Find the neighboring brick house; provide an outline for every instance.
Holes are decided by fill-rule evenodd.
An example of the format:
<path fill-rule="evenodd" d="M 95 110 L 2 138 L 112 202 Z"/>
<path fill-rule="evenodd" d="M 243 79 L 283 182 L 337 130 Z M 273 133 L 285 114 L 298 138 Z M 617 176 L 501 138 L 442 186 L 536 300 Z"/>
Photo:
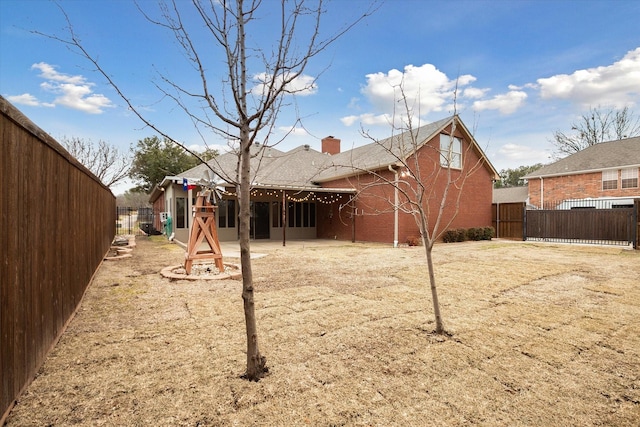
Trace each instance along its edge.
<path fill-rule="evenodd" d="M 323 138 L 321 153 L 307 145 L 285 152 L 269 147 L 260 146 L 252 147 L 255 155 L 251 169 L 256 171 L 252 181 L 252 203 L 251 236 L 255 239 L 296 239 L 327 238 L 345 240 L 404 243 L 410 237 L 419 237 L 418 228 L 412 215 L 394 209 L 395 188 L 388 183 L 401 178 L 406 171 L 401 167 L 400 158 L 410 162 L 417 160 L 429 192 L 431 212 L 436 212 L 448 168 L 443 166 L 441 140 L 447 143 L 455 119 L 455 138 L 450 171 L 454 178 L 460 177 L 457 186 L 465 179 L 461 192 L 454 186 L 450 187 L 450 200 L 459 199 L 458 215 L 447 228 L 491 226 L 491 206 L 493 181 L 498 178 L 498 174 L 465 126 L 456 115 L 418 128 L 411 139 L 408 132 L 384 140 L 341 152 L 339 139 L 332 137 Z M 185 214 L 190 211 L 196 191 L 182 188 L 182 180 L 195 185 L 204 175 L 207 165 L 200 165 L 175 177 L 167 177 L 152 194 L 151 203 L 164 197 L 164 210 L 180 217 L 180 221 L 174 220 L 176 239 L 185 242 L 188 237 L 189 218 Z M 237 160 L 235 153 L 226 153 L 208 162 L 209 167 L 216 172 L 216 179 L 225 190 L 218 208 L 218 232 L 221 241 L 238 239 L 237 202 L 231 177 L 234 173 Z M 451 202 L 445 208 L 445 217 L 449 218 L 455 210 L 455 203 Z M 387 180 L 373 186 L 366 185 L 380 179 Z M 399 195 L 398 204 L 404 202 Z M 412 142 L 418 142 L 417 150 Z M 430 218 L 432 229 L 434 219 Z"/>
<path fill-rule="evenodd" d="M 640 137 L 624 139 L 596 144 L 544 167 L 524 177 L 528 180 L 529 196 L 529 204 L 536 208 L 555 208 L 559 206 L 569 207 L 587 207 L 576 202 L 591 199 L 597 199 L 606 203 L 599 206 L 612 206 L 633 204 L 633 199 L 640 198 L 639 176 L 640 164 Z"/>

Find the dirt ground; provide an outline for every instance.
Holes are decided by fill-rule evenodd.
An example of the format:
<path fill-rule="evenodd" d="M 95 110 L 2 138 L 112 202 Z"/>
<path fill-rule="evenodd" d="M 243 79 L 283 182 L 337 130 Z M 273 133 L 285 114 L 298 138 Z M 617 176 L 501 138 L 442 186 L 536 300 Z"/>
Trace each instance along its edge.
<path fill-rule="evenodd" d="M 139 237 L 132 258 L 102 264 L 78 313 L 31 385 L 21 397 L 7 420 L 7 426 L 438 426 L 638 426 L 640 422 L 640 252 L 613 248 L 492 241 L 437 245 L 434 251 L 443 319 L 450 336 L 433 336 L 433 314 L 422 247 L 393 249 L 389 246 L 345 243 L 339 245 L 275 247 L 265 257 L 253 260 L 260 345 L 271 374 L 256 384 L 241 379 L 245 362 L 245 338 L 240 281 L 170 281 L 158 275 L 161 268 L 183 262 L 184 250 L 160 239 Z"/>

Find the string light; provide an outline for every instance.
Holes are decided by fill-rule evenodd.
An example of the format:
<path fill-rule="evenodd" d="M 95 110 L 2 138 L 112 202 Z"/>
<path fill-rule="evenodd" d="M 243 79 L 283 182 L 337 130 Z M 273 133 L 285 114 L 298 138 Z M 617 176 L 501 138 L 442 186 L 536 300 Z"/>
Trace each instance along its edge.
<path fill-rule="evenodd" d="M 297 203 L 313 201 L 324 204 L 331 204 L 342 201 L 346 194 L 338 193 L 323 193 L 319 194 L 313 191 L 307 191 L 305 196 L 295 197 L 294 195 L 285 193 L 285 201 L 295 202 Z M 277 197 L 281 199 L 283 190 L 273 190 L 255 189 L 251 191 L 251 197 Z M 237 197 L 237 192 L 224 190 L 220 192 L 227 197 Z"/>

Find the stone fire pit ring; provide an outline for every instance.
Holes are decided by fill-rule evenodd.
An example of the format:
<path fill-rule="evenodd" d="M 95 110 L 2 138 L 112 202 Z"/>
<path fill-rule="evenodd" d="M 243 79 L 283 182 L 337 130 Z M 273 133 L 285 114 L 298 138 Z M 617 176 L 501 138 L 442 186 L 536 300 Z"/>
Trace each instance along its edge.
<path fill-rule="evenodd" d="M 161 271 L 162 276 L 171 280 L 225 280 L 229 279 L 234 280 L 240 280 L 242 276 L 239 265 L 231 263 L 223 263 L 225 268 L 223 272 L 219 272 L 213 263 L 199 263 L 192 266 L 192 274 L 188 275 L 183 265 L 176 265 L 163 268 Z"/>

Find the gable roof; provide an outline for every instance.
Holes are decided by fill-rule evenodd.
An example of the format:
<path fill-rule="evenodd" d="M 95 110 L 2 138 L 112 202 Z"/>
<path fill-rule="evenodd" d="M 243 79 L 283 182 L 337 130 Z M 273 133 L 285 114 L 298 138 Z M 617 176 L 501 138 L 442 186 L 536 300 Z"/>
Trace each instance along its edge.
<path fill-rule="evenodd" d="M 404 160 L 441 132 L 455 121 L 458 128 L 466 135 L 466 139 L 470 142 L 481 158 L 488 167 L 495 178 L 499 177 L 498 173 L 461 120 L 457 115 L 448 117 L 421 127 L 412 131 L 407 131 L 380 141 L 371 143 L 331 156 L 331 161 L 327 163 L 325 170 L 321 171 L 316 180 L 318 182 L 324 182 L 358 174 L 364 171 L 378 170 L 398 164 L 399 159 Z"/>
<path fill-rule="evenodd" d="M 413 142 L 418 140 L 418 148 L 438 134 L 456 119 L 457 125 L 471 142 L 493 174 L 497 177 L 498 173 L 488 160 L 464 125 L 457 116 L 452 116 L 421 127 L 414 131 L 415 140 L 408 131 L 377 142 L 371 143 L 333 155 L 319 152 L 306 145 L 284 152 L 268 146 L 257 145 L 251 146 L 252 154 L 251 165 L 253 187 L 283 189 L 310 190 L 317 191 L 323 189 L 319 183 L 359 173 L 363 170 L 375 170 L 396 164 L 399 158 L 403 159 L 413 154 L 415 148 Z M 222 180 L 231 183 L 236 180 L 237 152 L 233 151 L 220 155 L 204 164 L 199 165 L 180 174 L 181 177 L 197 182 L 205 177 L 205 170 L 213 169 Z M 329 189 L 333 191 L 353 192 L 352 188 L 346 189 Z"/>
<path fill-rule="evenodd" d="M 550 177 L 568 175 L 572 175 L 584 173 L 597 172 L 608 169 L 615 169 L 631 167 L 640 167 L 640 136 L 626 139 L 599 143 L 591 146 L 551 164 L 541 168 L 523 177 L 525 179 Z"/>
<path fill-rule="evenodd" d="M 254 144 L 251 148 L 252 155 L 251 162 L 252 187 L 307 190 L 316 190 L 321 187 L 313 182 L 314 178 L 323 167 L 329 156 L 321 153 L 305 145 L 296 148 L 286 152 L 281 151 L 271 147 Z M 197 181 L 205 178 L 205 170 L 213 169 L 222 180 L 231 183 L 236 181 L 236 171 L 238 159 L 237 151 L 233 151 L 222 154 L 207 162 L 208 166 L 203 163 L 182 173 L 181 176 L 193 181 Z"/>

